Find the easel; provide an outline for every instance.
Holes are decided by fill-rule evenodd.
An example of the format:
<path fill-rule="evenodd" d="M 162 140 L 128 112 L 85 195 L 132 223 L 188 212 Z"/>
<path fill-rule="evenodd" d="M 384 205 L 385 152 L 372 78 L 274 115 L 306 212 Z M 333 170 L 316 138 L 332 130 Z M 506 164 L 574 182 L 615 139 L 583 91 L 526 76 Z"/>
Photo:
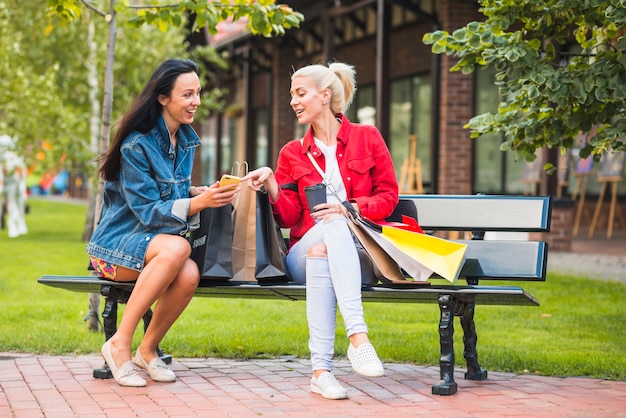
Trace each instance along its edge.
<path fill-rule="evenodd" d="M 403 163 L 400 176 L 399 189 L 401 193 L 423 194 L 423 186 L 421 164 L 421 160 L 417 157 L 416 148 L 418 139 L 416 135 L 410 135 L 410 147 L 409 156 Z"/>
<path fill-rule="evenodd" d="M 598 177 L 597 181 L 602 183 L 602 185 L 598 200 L 590 227 L 588 237 L 593 237 L 593 236 L 600 212 L 608 183 L 611 183 L 611 197 L 609 209 L 609 214 L 607 230 L 607 237 L 608 239 L 612 238 L 613 224 L 616 208 L 621 228 L 626 234 L 626 222 L 625 222 L 619 205 L 617 205 L 617 184 L 623 180 L 623 176 L 612 176 L 610 177 Z"/>

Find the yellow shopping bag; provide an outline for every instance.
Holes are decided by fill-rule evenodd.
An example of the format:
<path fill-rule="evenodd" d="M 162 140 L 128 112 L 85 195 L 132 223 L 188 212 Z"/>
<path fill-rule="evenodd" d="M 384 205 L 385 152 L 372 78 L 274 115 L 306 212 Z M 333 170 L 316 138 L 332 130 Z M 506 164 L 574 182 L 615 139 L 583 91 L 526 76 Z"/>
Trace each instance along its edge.
<path fill-rule="evenodd" d="M 428 235 L 393 227 L 382 226 L 381 237 L 397 248 L 399 250 L 417 261 L 443 278 L 451 282 L 455 282 L 460 272 L 464 262 L 467 245 L 462 243 L 452 241 Z"/>

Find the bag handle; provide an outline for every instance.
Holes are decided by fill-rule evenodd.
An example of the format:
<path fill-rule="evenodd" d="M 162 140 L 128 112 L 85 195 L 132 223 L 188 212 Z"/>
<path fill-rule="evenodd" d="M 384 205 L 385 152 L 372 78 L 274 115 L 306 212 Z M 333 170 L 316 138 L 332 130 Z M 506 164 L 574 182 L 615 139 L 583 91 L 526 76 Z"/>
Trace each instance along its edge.
<path fill-rule="evenodd" d="M 232 164 L 231 171 L 231 175 L 239 177 L 243 177 L 248 174 L 249 168 L 247 161 L 240 162 L 236 161 Z"/>

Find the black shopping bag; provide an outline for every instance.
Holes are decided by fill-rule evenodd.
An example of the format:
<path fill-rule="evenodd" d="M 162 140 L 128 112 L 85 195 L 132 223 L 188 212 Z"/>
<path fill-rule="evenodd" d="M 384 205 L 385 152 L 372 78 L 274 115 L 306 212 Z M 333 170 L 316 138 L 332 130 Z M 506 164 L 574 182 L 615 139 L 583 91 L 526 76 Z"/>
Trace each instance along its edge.
<path fill-rule="evenodd" d="M 246 185 L 242 183 L 242 189 L 238 197 L 233 214 L 233 243 L 232 247 L 233 259 L 233 280 L 238 281 L 257 281 L 261 284 L 267 284 L 287 281 L 284 265 L 284 259 L 286 252 L 286 247 L 274 220 L 267 192 L 255 192 Z"/>
<path fill-rule="evenodd" d="M 190 240 L 192 247 L 191 259 L 197 263 L 200 271 L 201 279 L 223 280 L 227 280 L 231 279 L 233 274 L 232 261 L 233 229 L 232 216 L 232 206 L 228 204 L 221 207 L 203 209 L 200 214 L 200 227 L 191 233 Z"/>
<path fill-rule="evenodd" d="M 256 192 L 256 218 L 257 222 L 256 229 L 256 255 L 255 278 L 260 282 L 264 283 L 280 281 L 287 281 L 284 264 L 284 260 L 287 251 L 285 241 L 279 228 L 274 219 L 268 194 L 265 192 Z"/>

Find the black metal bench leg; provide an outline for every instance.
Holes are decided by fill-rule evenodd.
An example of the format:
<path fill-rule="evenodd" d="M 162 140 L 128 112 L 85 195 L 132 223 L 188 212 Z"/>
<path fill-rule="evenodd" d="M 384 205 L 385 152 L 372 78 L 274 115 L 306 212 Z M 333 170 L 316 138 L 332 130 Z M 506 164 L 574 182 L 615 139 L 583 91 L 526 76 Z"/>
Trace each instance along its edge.
<path fill-rule="evenodd" d="M 101 293 L 105 298 L 105 305 L 102 313 L 105 336 L 105 341 L 111 338 L 115 333 L 117 329 L 117 315 L 118 307 L 119 291 L 113 287 L 109 286 L 103 286 L 101 289 Z M 93 369 L 93 378 L 108 379 L 113 378 L 112 374 L 109 367 L 106 362 L 105 362 L 102 368 Z"/>
<path fill-rule="evenodd" d="M 479 364 L 477 352 L 476 348 L 477 344 L 477 336 L 474 319 L 475 304 L 472 302 L 470 303 L 463 303 L 463 308 L 460 316 L 460 320 L 464 333 L 463 339 L 464 343 L 464 356 L 467 366 L 467 371 L 465 374 L 465 380 L 487 380 L 487 370 L 482 370 Z"/>
<path fill-rule="evenodd" d="M 450 395 L 457 392 L 457 385 L 454 380 L 454 371 L 455 359 L 453 343 L 454 325 L 454 299 L 449 295 L 440 295 L 438 300 L 440 309 L 440 321 L 439 325 L 440 345 L 440 376 L 441 380 L 436 384 L 432 386 L 432 394 L 443 395 Z"/>

